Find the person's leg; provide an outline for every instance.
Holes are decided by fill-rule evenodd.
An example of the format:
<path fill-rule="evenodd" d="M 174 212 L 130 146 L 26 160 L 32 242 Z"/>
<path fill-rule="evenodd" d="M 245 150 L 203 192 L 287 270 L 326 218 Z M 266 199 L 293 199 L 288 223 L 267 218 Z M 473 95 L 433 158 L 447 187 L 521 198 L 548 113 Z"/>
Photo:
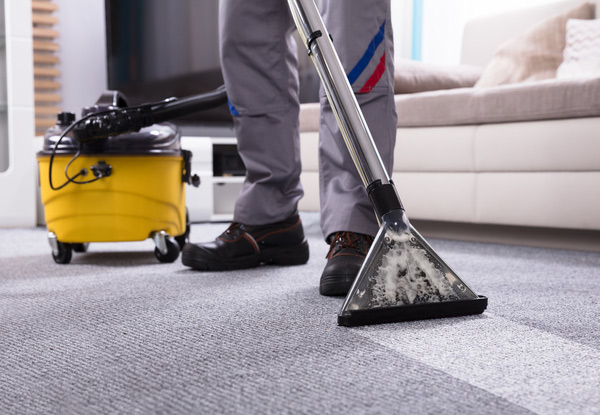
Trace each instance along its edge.
<path fill-rule="evenodd" d="M 298 116 L 299 110 L 296 46 L 292 35 L 293 23 L 285 1 L 279 0 L 229 0 L 222 2 L 220 17 L 221 21 L 220 28 L 222 69 L 233 116 L 239 152 L 247 171 L 245 183 L 235 206 L 234 221 L 247 224 L 260 225 L 281 221 L 293 214 L 303 193 L 299 178 L 301 170 L 299 144 Z"/>
<path fill-rule="evenodd" d="M 392 171 L 397 119 L 393 96 L 394 67 L 393 62 L 393 38 L 390 8 L 390 0 L 360 0 L 330 1 L 324 0 L 323 5 L 323 19 L 332 36 L 334 45 L 344 67 L 387 171 Z M 364 186 L 343 140 L 336 120 L 325 96 L 322 91 L 321 103 L 320 144 L 319 148 L 321 219 L 323 234 L 331 246 L 327 265 L 321 278 L 320 290 L 323 295 L 345 295 L 360 268 L 373 237 L 378 232 L 378 223 Z"/>
<path fill-rule="evenodd" d="M 296 45 L 292 36 L 293 22 L 286 2 L 282 0 L 226 0 L 221 2 L 220 17 L 221 62 L 236 133 L 239 153 L 246 168 L 246 178 L 234 209 L 234 224 L 214 242 L 185 246 L 182 257 L 183 263 L 197 269 L 226 269 L 245 268 L 265 263 L 289 264 L 304 263 L 308 260 L 308 248 L 297 211 L 297 204 L 303 193 L 300 181 L 301 164 L 300 160 L 298 116 L 299 112 Z"/>

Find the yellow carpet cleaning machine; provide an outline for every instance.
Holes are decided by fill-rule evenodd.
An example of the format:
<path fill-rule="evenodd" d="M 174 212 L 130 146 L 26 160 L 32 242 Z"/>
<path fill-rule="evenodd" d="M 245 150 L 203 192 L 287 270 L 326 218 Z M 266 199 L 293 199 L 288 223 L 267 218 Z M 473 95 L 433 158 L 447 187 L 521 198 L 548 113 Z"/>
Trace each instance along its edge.
<path fill-rule="evenodd" d="M 117 91 L 105 92 L 94 106 L 84 109 L 82 118 L 76 122 L 73 113 L 60 113 L 56 125 L 47 130 L 42 151 L 37 154 L 40 175 L 41 197 L 44 207 L 49 241 L 55 262 L 65 264 L 70 262 L 73 252 L 86 252 L 89 242 L 141 241 L 151 237 L 155 244 L 154 254 L 160 262 L 173 262 L 178 258 L 180 250 L 189 239 L 190 228 L 185 205 L 185 184 L 199 185 L 199 178 L 190 174 L 192 152 L 180 148 L 180 132 L 174 125 L 163 121 L 188 113 L 211 108 L 226 102 L 226 90 L 222 87 L 214 91 L 182 100 L 172 99 L 136 107 L 128 107 L 125 97 Z"/>

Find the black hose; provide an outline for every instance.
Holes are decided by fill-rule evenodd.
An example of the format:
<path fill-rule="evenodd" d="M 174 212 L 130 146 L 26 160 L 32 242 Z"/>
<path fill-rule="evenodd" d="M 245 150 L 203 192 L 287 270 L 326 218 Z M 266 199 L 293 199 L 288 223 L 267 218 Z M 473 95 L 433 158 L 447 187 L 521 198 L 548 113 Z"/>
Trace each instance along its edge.
<path fill-rule="evenodd" d="M 173 99 L 155 103 L 143 104 L 135 107 L 121 108 L 93 115 L 73 128 L 73 137 L 80 142 L 87 142 L 107 138 L 108 136 L 138 131 L 142 128 L 160 122 L 164 122 L 177 117 L 212 108 L 227 102 L 227 96 L 225 86 L 223 85 L 218 88 L 209 92 L 179 99 Z"/>
<path fill-rule="evenodd" d="M 227 95 L 225 86 L 223 85 L 218 88 L 209 92 L 197 95 L 174 100 L 164 104 L 156 105 L 151 107 L 152 114 L 155 122 L 164 122 L 180 116 L 187 115 L 196 112 L 210 109 L 227 102 Z"/>

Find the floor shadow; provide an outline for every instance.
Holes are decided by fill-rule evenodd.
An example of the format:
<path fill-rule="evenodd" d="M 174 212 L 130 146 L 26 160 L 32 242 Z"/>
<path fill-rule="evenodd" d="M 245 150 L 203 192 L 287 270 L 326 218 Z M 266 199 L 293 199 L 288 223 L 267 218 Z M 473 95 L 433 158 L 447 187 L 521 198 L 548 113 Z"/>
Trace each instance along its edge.
<path fill-rule="evenodd" d="M 74 253 L 70 264 L 77 265 L 92 265 L 106 267 L 129 267 L 143 265 L 148 265 L 161 264 L 150 250 L 149 252 L 140 251 L 126 252 L 120 251 L 118 252 L 96 252 Z"/>

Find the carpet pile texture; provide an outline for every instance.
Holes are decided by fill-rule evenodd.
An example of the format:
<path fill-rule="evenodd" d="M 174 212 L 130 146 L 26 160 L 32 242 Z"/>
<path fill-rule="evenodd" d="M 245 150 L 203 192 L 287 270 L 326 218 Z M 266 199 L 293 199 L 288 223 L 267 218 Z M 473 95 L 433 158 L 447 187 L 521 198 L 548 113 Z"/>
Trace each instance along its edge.
<path fill-rule="evenodd" d="M 52 260 L 45 229 L 0 229 L 0 414 L 436 414 L 600 414 L 600 254 L 594 253 L 439 240 L 428 240 L 437 252 L 476 292 L 490 298 L 484 315 L 353 328 L 337 327 L 336 316 L 343 299 L 319 296 L 318 282 L 328 248 L 321 237 L 318 214 L 302 213 L 312 256 L 306 265 L 291 267 L 266 267 L 234 272 L 195 272 L 180 263 L 161 264 L 153 257 L 153 242 L 91 244 L 87 253 L 75 253 L 70 265 L 58 265 Z M 213 240 L 227 224 L 193 224 L 191 235 L 192 242 Z"/>

